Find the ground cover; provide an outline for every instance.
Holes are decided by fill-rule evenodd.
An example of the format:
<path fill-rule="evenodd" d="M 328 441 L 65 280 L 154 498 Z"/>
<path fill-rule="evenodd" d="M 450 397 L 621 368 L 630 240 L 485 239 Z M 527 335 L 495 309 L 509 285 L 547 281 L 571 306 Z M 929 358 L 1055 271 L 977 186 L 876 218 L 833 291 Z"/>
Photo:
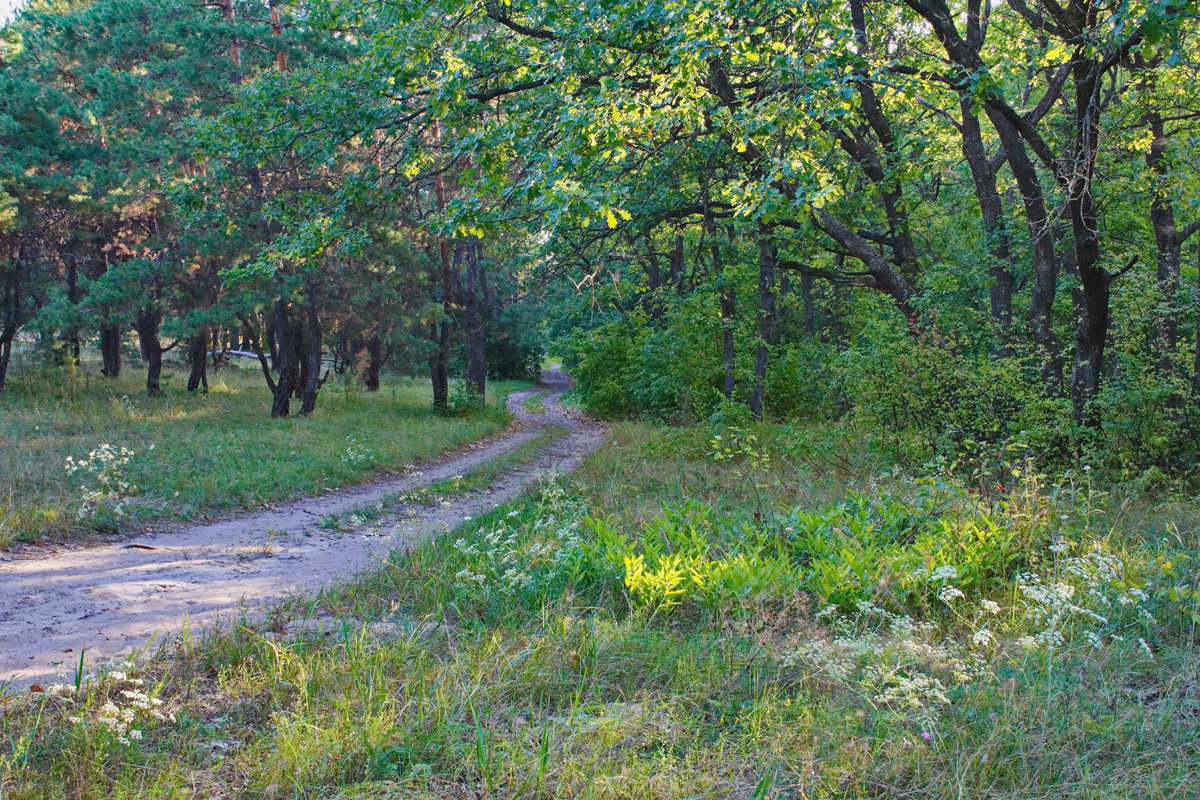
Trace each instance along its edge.
<path fill-rule="evenodd" d="M 119 666 L 5 703 L 0 741 L 0 781 L 10 797 L 466 798 L 473 797 L 669 798 L 692 797 L 1193 797 L 1200 768 L 1200 675 L 1195 628 L 1200 613 L 1196 507 L 1115 497 L 1086 472 L 1048 479 L 1014 466 L 1011 484 L 989 493 L 943 472 L 906 476 L 875 460 L 855 432 L 769 427 L 669 430 L 624 423 L 576 476 L 470 522 L 453 534 L 392 555 L 379 570 L 355 582 L 279 605 L 269 620 L 208 637 L 196 634 L 136 672 Z"/>
<path fill-rule="evenodd" d="M 257 370 L 226 368 L 212 376 L 209 395 L 191 395 L 169 388 L 162 398 L 146 398 L 133 369 L 115 382 L 73 373 L 68 381 L 44 371 L 10 375 L 8 389 L 0 398 L 0 547 L 12 541 L 105 532 L 159 518 L 192 519 L 320 492 L 426 459 L 503 429 L 509 420 L 498 397 L 529 383 L 492 384 L 493 397 L 486 407 L 444 417 L 431 414 L 428 381 L 397 378 L 386 380 L 379 392 L 367 393 L 353 383 L 330 382 L 311 418 L 269 419 L 270 395 Z"/>

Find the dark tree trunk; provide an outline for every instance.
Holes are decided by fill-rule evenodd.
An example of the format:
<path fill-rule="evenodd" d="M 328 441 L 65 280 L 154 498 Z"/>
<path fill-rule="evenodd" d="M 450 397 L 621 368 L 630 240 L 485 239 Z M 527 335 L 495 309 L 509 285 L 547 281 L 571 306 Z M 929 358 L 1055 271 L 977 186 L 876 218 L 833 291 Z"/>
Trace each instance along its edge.
<path fill-rule="evenodd" d="M 431 337 L 436 344 L 429 361 L 431 377 L 434 411 L 443 414 L 448 408 L 448 371 L 450 355 L 450 324 L 454 315 L 452 269 L 450 244 L 444 236 L 438 240 L 440 258 L 442 303 L 444 319 L 431 325 Z M 435 204 L 439 212 L 444 211 L 446 207 L 445 177 L 440 172 L 434 179 Z M 441 127 L 436 123 L 432 134 L 435 141 L 441 142 Z"/>
<path fill-rule="evenodd" d="M 683 275 L 685 263 L 684 240 L 682 235 L 677 235 L 674 242 L 669 258 L 670 280 L 674 286 L 677 294 L 681 297 L 685 292 L 685 288 L 683 279 Z"/>
<path fill-rule="evenodd" d="M 1078 61 L 1073 67 L 1075 90 L 1075 114 L 1074 171 L 1070 178 L 1068 205 L 1071 217 L 1075 259 L 1081 285 L 1073 293 L 1076 310 L 1076 354 L 1071 386 L 1071 398 L 1076 420 L 1093 428 L 1101 422 L 1093 404 L 1100 389 L 1109 320 L 1110 289 L 1113 276 L 1100 266 L 1101 254 L 1098 220 L 1091 189 L 1099 132 L 1099 106 L 1096 98 L 1098 65 L 1092 61 Z"/>
<path fill-rule="evenodd" d="M 271 370 L 278 370 L 277 359 L 278 361 L 278 344 L 275 325 L 275 318 L 273 314 L 267 318 L 264 330 Z"/>
<path fill-rule="evenodd" d="M 1015 128 L 1000 112 L 989 109 L 989 116 L 999 136 L 1022 198 L 1026 222 L 1032 244 L 1034 275 L 1028 320 L 1032 339 L 1041 351 L 1043 362 L 1042 374 L 1043 382 L 1049 394 L 1058 394 L 1061 390 L 1063 365 L 1058 341 L 1053 329 L 1053 306 L 1057 290 L 1059 264 L 1055 249 L 1055 237 L 1036 167 L 1030 159 L 1024 142 Z"/>
<path fill-rule="evenodd" d="M 990 260 L 989 271 L 991 277 L 990 296 L 990 309 L 997 340 L 995 350 L 997 356 L 1011 353 L 1012 303 L 1014 284 L 1011 268 L 1011 250 L 1003 214 L 1003 206 L 997 187 L 996 172 L 986 152 L 978 119 L 974 112 L 975 97 L 964 95 L 960 103 L 962 114 L 962 152 L 971 172 L 976 196 L 981 212 L 984 234 Z"/>
<path fill-rule="evenodd" d="M 476 239 L 470 239 L 465 246 L 465 270 L 467 279 L 464 301 L 464 311 L 466 335 L 467 375 L 466 382 L 468 393 L 481 403 L 485 397 L 487 367 L 486 352 L 486 323 L 487 317 L 486 302 L 487 288 L 483 262 L 479 254 L 480 246 Z"/>
<path fill-rule="evenodd" d="M 840 353 L 844 351 L 849 347 L 849 339 L 846 321 L 846 307 L 850 290 L 846 287 L 835 284 L 829 284 L 826 295 L 825 316 L 828 333 L 824 336 L 823 341 L 832 342 Z M 834 255 L 834 269 L 839 272 L 844 271 L 845 256 L 839 253 Z"/>
<path fill-rule="evenodd" d="M 121 366 L 121 329 L 119 324 L 102 324 L 99 329 L 100 339 L 100 347 L 102 359 L 102 375 L 111 379 L 119 377 Z"/>
<path fill-rule="evenodd" d="M 299 358 L 294 328 L 289 317 L 288 303 L 280 298 L 274 304 L 272 318 L 276 342 L 276 352 L 274 358 L 278 376 L 272 389 L 273 399 L 271 414 L 273 418 L 288 417 L 290 413 L 290 403 L 299 381 Z"/>
<path fill-rule="evenodd" d="M 657 322 L 661 320 L 663 313 L 663 304 L 659 292 L 662 285 L 662 275 L 657 252 L 650 237 L 646 237 L 647 248 L 647 255 L 644 266 L 648 281 L 648 289 L 646 297 L 646 310 L 651 320 Z"/>
<path fill-rule="evenodd" d="M 11 359 L 12 341 L 15 336 L 15 327 L 5 326 L 0 332 L 0 392 L 3 392 L 6 382 L 7 370 Z"/>
<path fill-rule="evenodd" d="M 309 295 L 310 301 L 307 306 L 307 319 L 308 327 L 304 338 L 307 349 L 306 366 L 303 384 L 303 399 L 299 415 L 311 415 L 315 409 L 316 400 L 319 389 L 323 382 L 321 373 L 323 345 L 323 331 L 319 316 L 315 295 L 310 291 Z"/>
<path fill-rule="evenodd" d="M 775 256 L 773 244 L 765 235 L 759 238 L 759 303 L 758 334 L 756 346 L 754 369 L 754 382 L 750 402 L 750 410 L 755 419 L 761 420 L 763 416 L 763 403 L 765 392 L 765 378 L 774 327 L 775 299 Z"/>
<path fill-rule="evenodd" d="M 1173 308 L 1181 283 L 1182 241 L 1177 230 L 1175 213 L 1163 186 L 1156 186 L 1150 212 L 1156 247 L 1158 304 L 1151 322 L 1151 347 L 1155 368 L 1160 376 L 1168 377 L 1176 373 L 1175 358 L 1178 342 L 1178 318 Z M 1153 110 L 1147 117 L 1153 137 L 1146 163 L 1159 178 L 1165 178 L 1168 169 L 1164 159 L 1167 142 L 1162 116 Z"/>
<path fill-rule="evenodd" d="M 859 165 L 878 190 L 888 223 L 890 246 L 906 282 L 915 284 L 919 278 L 920 268 L 906 210 L 907 206 L 900 183 L 887 174 L 884 167 L 885 161 L 897 162 L 899 157 L 895 138 L 884 108 L 865 69 L 856 69 L 858 91 L 860 98 L 860 111 L 879 144 L 878 149 L 868 138 L 866 130 L 859 130 L 854 138 L 847 135 L 839 136 L 840 145 Z M 871 48 L 867 33 L 863 0 L 850 0 L 849 4 L 857 54 L 865 60 Z M 879 149 L 886 155 L 881 159 Z"/>
<path fill-rule="evenodd" d="M 449 320 L 430 324 L 430 338 L 436 345 L 432 351 L 429 360 L 429 364 L 433 397 L 433 407 L 436 412 L 443 413 L 448 409 L 448 371 L 450 335 L 450 325 Z"/>
<path fill-rule="evenodd" d="M 1192 375 L 1192 394 L 1194 401 L 1200 402 L 1200 311 L 1198 311 L 1196 321 L 1196 329 L 1194 342 L 1193 370 Z M 1198 275 L 1196 289 L 1197 297 L 1200 297 L 1200 249 L 1198 249 Z M 2 388 L 2 383 L 0 383 L 0 388 Z"/>
<path fill-rule="evenodd" d="M 723 360 L 724 366 L 724 395 L 727 400 L 732 400 L 735 387 L 735 345 L 736 289 L 723 273 L 723 261 L 719 243 L 714 239 L 710 249 L 714 274 L 719 276 L 720 293 L 719 298 L 722 327 Z M 706 221 L 706 228 L 715 235 L 716 227 L 710 216 Z M 731 230 L 729 239 L 732 243 L 733 237 Z"/>
<path fill-rule="evenodd" d="M 813 294 L 814 284 L 814 276 L 807 274 L 801 274 L 801 294 L 803 306 L 804 324 L 804 332 L 806 337 L 810 339 L 815 338 L 816 330 L 816 321 L 815 306 Z"/>
<path fill-rule="evenodd" d="M 207 352 L 209 337 L 207 330 L 202 330 L 193 336 L 189 342 L 188 350 L 189 354 L 190 372 L 187 387 L 187 392 L 194 392 L 201 387 L 203 395 L 208 393 L 207 370 Z"/>
<path fill-rule="evenodd" d="M 1052 324 L 1052 310 L 1057 287 L 1058 263 L 1054 250 L 1054 235 L 1037 171 L 1029 157 L 1023 135 L 1006 113 L 1009 109 L 994 95 L 984 95 L 984 109 L 999 138 L 1023 199 L 1026 222 L 1033 247 L 1034 277 L 1029 318 L 1031 337 L 1042 352 L 1042 378 L 1048 394 L 1057 394 L 1061 391 L 1063 366 Z M 967 38 L 963 39 L 958 30 L 958 13 L 952 13 L 944 2 L 922 2 L 918 0 L 906 0 L 906 4 L 928 22 L 951 60 L 964 70 L 963 76 L 985 74 L 986 66 L 979 52 L 986 35 L 986 25 L 978 3 L 968 3 L 966 16 Z M 1046 95 L 1051 105 L 1059 95 L 1056 88 Z M 1025 124 L 1037 124 L 1026 116 Z"/>
<path fill-rule="evenodd" d="M 369 392 L 379 391 L 380 385 L 380 375 L 382 363 L 382 344 L 379 335 L 372 335 L 368 340 L 366 346 L 368 357 L 364 379 L 364 384 Z"/>
<path fill-rule="evenodd" d="M 308 341 L 308 331 L 300 320 L 292 318 L 293 336 L 299 364 L 299 377 L 294 390 L 293 399 L 302 402 L 311 370 L 311 362 L 309 358 Z"/>
<path fill-rule="evenodd" d="M 20 258 L 14 248 L 10 248 L 11 257 L 4 285 L 3 306 L 0 310 L 0 368 L 0 393 L 4 390 L 8 367 L 10 362 L 13 342 L 18 331 L 21 302 Z"/>
<path fill-rule="evenodd" d="M 722 323 L 723 353 L 724 367 L 724 394 L 727 400 L 732 400 L 735 387 L 735 342 L 736 290 L 732 287 L 727 287 L 720 292 L 720 308 Z"/>
<path fill-rule="evenodd" d="M 147 365 L 147 377 L 146 386 L 148 395 L 154 398 L 161 395 L 161 380 L 163 348 L 159 339 L 159 330 L 161 323 L 161 314 L 148 308 L 142 308 L 138 310 L 134 327 L 138 335 L 141 354 Z"/>

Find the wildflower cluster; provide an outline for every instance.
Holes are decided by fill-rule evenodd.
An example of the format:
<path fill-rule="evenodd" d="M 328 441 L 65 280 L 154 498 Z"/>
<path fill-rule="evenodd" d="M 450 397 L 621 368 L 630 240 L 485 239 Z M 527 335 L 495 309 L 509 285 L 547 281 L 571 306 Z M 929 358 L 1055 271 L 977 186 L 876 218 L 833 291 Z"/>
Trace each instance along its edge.
<path fill-rule="evenodd" d="M 346 437 L 349 444 L 339 460 L 343 463 L 357 466 L 361 466 L 369 463 L 374 460 L 374 453 L 366 446 L 359 443 L 355 435 L 351 434 Z"/>
<path fill-rule="evenodd" d="M 46 695 L 60 701 L 68 708 L 82 705 L 78 713 L 68 713 L 65 718 L 84 732 L 93 731 L 102 733 L 109 741 L 126 747 L 143 739 L 142 726 L 151 721 L 175 723 L 175 718 L 172 713 L 164 711 L 162 700 L 147 694 L 143 689 L 144 681 L 119 670 L 113 670 L 107 674 L 107 680 L 119 689 L 105 699 L 104 703 L 92 711 L 87 710 L 87 697 L 77 697 L 76 687 L 62 683 L 54 683 L 46 689 Z"/>
<path fill-rule="evenodd" d="M 935 623 L 915 620 L 906 614 L 894 614 L 868 601 L 859 600 L 855 615 L 841 616 L 835 604 L 816 614 L 818 619 L 829 621 L 831 637 L 807 641 L 784 658 L 785 664 L 807 666 L 864 695 L 873 705 L 886 708 L 903 717 L 914 719 L 929 727 L 938 710 L 949 703 L 948 693 L 952 687 L 967 687 L 990 675 L 986 668 L 986 652 L 993 644 L 991 633 L 984 628 L 967 643 L 938 637 Z"/>
<path fill-rule="evenodd" d="M 107 443 L 101 443 L 91 451 L 86 459 L 77 460 L 68 456 L 65 461 L 65 471 L 68 476 L 82 475 L 80 490 L 81 504 L 76 516 L 77 522 L 93 519 L 108 511 L 119 518 L 126 514 L 125 498 L 137 491 L 137 486 L 126 479 L 124 471 L 135 453 L 124 447 L 117 448 Z"/>
<path fill-rule="evenodd" d="M 584 509 L 576 504 L 565 501 L 561 487 L 550 481 L 543 490 L 540 508 L 548 513 L 540 514 L 532 526 L 524 526 L 515 520 L 520 512 L 513 511 L 471 540 L 460 538 L 453 544 L 467 564 L 455 574 L 456 586 L 462 589 L 494 591 L 507 596 L 515 596 L 530 588 L 540 588 L 554 583 L 568 574 L 571 565 L 577 561 L 581 547 L 580 529 L 584 516 Z"/>
<path fill-rule="evenodd" d="M 1092 646 L 1101 646 L 1106 641 L 1123 642 L 1121 618 L 1135 626 L 1152 627 L 1156 621 L 1145 606 L 1149 598 L 1144 586 L 1131 585 L 1125 578 L 1124 563 L 1097 543 L 1092 544 L 1081 556 L 1063 558 L 1070 546 L 1060 544 L 1050 547 L 1055 558 L 1053 574 L 1047 576 L 1025 571 L 1017 577 L 1019 605 L 1029 626 L 1035 630 L 1019 639 L 1019 643 L 1028 648 L 1046 647 L 1052 649 L 1064 645 L 1071 634 L 1076 634 Z M 1149 651 L 1143 640 L 1138 639 L 1144 650 Z"/>

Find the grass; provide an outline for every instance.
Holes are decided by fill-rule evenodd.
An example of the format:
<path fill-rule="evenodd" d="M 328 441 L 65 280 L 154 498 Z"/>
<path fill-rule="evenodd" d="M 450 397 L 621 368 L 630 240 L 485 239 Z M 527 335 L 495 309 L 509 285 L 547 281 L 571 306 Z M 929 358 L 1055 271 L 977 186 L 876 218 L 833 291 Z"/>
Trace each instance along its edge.
<path fill-rule="evenodd" d="M 953 486 L 946 476 L 904 477 L 856 449 L 854 432 L 769 428 L 727 433 L 715 452 L 705 431 L 617 425 L 605 447 L 567 485 L 550 485 L 447 536 L 392 555 L 379 570 L 318 596 L 281 604 L 267 622 L 185 640 L 145 665 L 140 689 L 122 675 L 84 679 L 81 688 L 0 700 L 0 783 L 6 800 L 67 797 L 412 798 L 1003 798 L 1196 797 L 1200 771 L 1200 661 L 1187 613 L 1197 613 L 1196 599 L 1172 599 L 1172 592 L 1197 590 L 1195 509 L 1115 504 L 1094 487 L 1060 482 L 992 504 Z M 1123 562 L 1118 577 L 1096 584 L 1101 595 L 1143 586 L 1147 601 L 1109 610 L 1098 645 L 1084 636 L 1094 621 L 1062 626 L 1063 642 L 1028 649 L 1015 640 L 1037 630 L 1008 570 L 975 585 L 965 581 L 974 553 L 955 547 L 963 598 L 939 601 L 937 587 L 901 596 L 910 559 L 930 534 L 978 527 L 990 513 L 1029 536 L 1028 558 L 1051 542 L 1072 541 L 1063 554 L 1024 567 L 1070 583 L 1068 554 L 1086 553 L 1090 536 Z M 816 539 L 799 554 L 789 550 L 805 530 L 854 549 L 876 546 L 868 605 L 850 600 L 834 611 L 816 584 Z M 631 559 L 654 560 L 702 555 L 708 565 L 743 554 L 741 574 L 700 570 L 677 586 L 724 580 L 736 589 L 712 605 L 693 587 L 666 603 L 632 577 Z M 120 743 L 102 706 L 136 707 L 137 690 L 163 703 L 134 713 L 143 739 Z M 791 553 L 783 574 L 764 567 L 777 552 Z M 944 703 L 920 688 L 934 678 L 945 691 Z M 848 576 L 834 590 L 860 592 L 864 584 Z M 996 634 L 992 642 L 973 642 L 985 623 Z M 1001 611 L 981 617 L 973 611 L 987 600 Z"/>
<path fill-rule="evenodd" d="M 522 404 L 525 409 L 531 413 L 536 413 L 540 414 L 546 411 L 542 401 L 549 392 L 539 392 L 525 399 Z"/>
<path fill-rule="evenodd" d="M 185 374 L 167 369 L 164 375 L 164 397 L 148 398 L 140 387 L 141 375 L 130 365 L 119 380 L 108 381 L 83 372 L 70 381 L 49 373 L 10 374 L 7 390 L 0 396 L 0 547 L 11 541 L 71 535 L 163 518 L 190 519 L 314 494 L 428 459 L 504 428 L 509 420 L 500 402 L 467 414 L 442 417 L 431 414 L 428 382 L 393 378 L 374 394 L 361 391 L 352 384 L 331 383 L 322 392 L 311 418 L 269 419 L 270 396 L 258 372 L 247 367 L 225 368 L 213 375 L 208 396 L 186 394 L 179 385 Z M 128 517 L 121 521 L 109 513 L 77 525 L 81 486 L 97 482 L 82 473 L 69 477 L 63 468 L 66 458 L 83 459 L 102 442 L 129 449 L 135 454 L 124 468 L 124 478 L 138 488 L 128 502 Z M 492 384 L 496 396 L 529 384 Z"/>
<path fill-rule="evenodd" d="M 408 493 L 388 496 L 375 505 L 344 514 L 331 514 L 321 520 L 321 528 L 339 530 L 365 522 L 376 522 L 386 513 L 407 505 L 416 504 L 428 506 L 436 505 L 492 485 L 514 470 L 532 463 L 544 447 L 567 430 L 557 426 L 546 426 L 532 439 L 492 459 L 450 479 L 436 482 Z"/>

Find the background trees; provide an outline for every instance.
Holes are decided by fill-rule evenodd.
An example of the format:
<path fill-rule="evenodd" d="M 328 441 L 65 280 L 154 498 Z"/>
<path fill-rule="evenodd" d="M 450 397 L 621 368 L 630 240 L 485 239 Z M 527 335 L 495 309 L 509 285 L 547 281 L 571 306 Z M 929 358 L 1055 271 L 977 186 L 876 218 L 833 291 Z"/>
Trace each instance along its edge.
<path fill-rule="evenodd" d="M 496 348 L 537 337 L 511 327 L 513 301 L 550 285 L 550 328 L 580 379 L 583 399 L 595 409 L 691 420 L 741 405 L 752 417 L 848 414 L 935 452 L 1022 441 L 1059 459 L 1104 451 L 1115 463 L 1180 468 L 1197 448 L 1195 245 L 1200 203 L 1195 197 L 1195 5 L 944 2 L 940 0 L 796 4 L 773 2 L 522 4 L 447 0 L 198 6 L 106 0 L 86 8 L 23 17 L 8 32 L 22 41 L 4 77 L 23 86 L 9 103 L 23 133 L 7 135 L 5 192 L 22 210 L 6 235 L 12 263 L 17 229 L 34 231 L 54 289 L 26 304 L 72 348 L 81 333 L 111 343 L 121 323 L 140 331 L 147 356 L 171 339 L 199 355 L 223 329 L 261 357 L 277 415 L 312 410 L 326 370 L 362 360 L 368 387 L 389 355 L 428 368 L 436 408 L 448 406 L 450 372 L 465 374 L 469 394 L 480 396 L 491 362 L 528 362 Z M 15 166 L 42 147 L 45 175 Z M 73 93 L 87 100 L 75 111 L 53 100 Z"/>

